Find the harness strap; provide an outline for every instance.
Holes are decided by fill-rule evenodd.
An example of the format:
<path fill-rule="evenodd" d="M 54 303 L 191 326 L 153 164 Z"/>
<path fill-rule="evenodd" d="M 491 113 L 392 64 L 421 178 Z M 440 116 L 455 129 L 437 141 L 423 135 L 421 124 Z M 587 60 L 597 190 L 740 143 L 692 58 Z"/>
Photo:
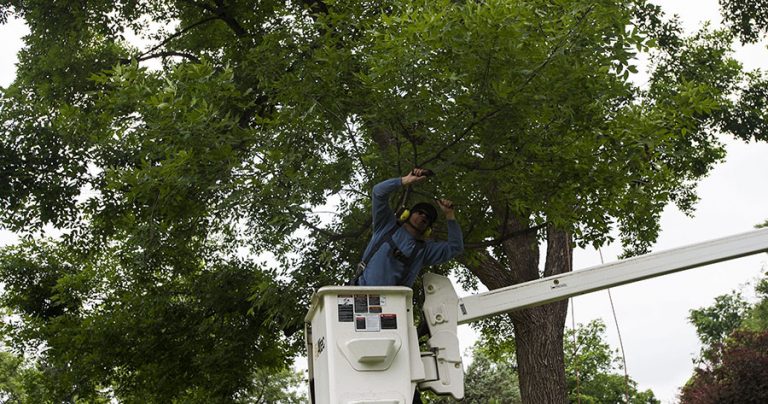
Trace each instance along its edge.
<path fill-rule="evenodd" d="M 397 259 L 404 264 L 405 268 L 409 270 L 405 273 L 410 273 L 410 268 L 418 255 L 425 246 L 425 242 L 420 240 L 416 240 L 416 244 L 411 255 L 412 256 L 405 256 L 393 241 L 392 236 L 399 226 L 394 226 L 380 239 L 377 242 L 363 261 L 358 264 L 356 272 L 349 284 L 352 285 L 357 285 L 359 278 L 362 274 L 371 258 L 378 252 L 384 242 L 387 242 L 390 246 L 391 251 L 395 257 Z M 405 286 L 405 279 L 401 279 L 398 286 Z"/>
<path fill-rule="evenodd" d="M 356 271 L 352 278 L 348 284 L 348 286 L 357 286 L 359 278 L 362 274 L 370 260 L 380 248 L 384 242 L 391 242 L 392 236 L 399 226 L 393 226 L 382 238 L 378 240 L 366 257 L 357 265 Z"/>
<path fill-rule="evenodd" d="M 404 262 L 405 266 L 408 270 L 405 274 L 410 274 L 411 267 L 416 258 L 421 251 L 427 243 L 421 240 L 416 240 L 416 244 L 414 248 L 411 256 L 407 258 L 407 263 Z M 400 286 L 408 286 L 404 284 L 407 276 L 400 280 Z"/>

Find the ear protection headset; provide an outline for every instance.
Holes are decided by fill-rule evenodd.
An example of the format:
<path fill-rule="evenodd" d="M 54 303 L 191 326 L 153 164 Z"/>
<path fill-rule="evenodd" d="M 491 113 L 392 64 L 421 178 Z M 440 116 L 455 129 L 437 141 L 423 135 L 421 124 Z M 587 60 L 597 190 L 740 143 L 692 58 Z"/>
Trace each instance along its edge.
<path fill-rule="evenodd" d="M 408 209 L 402 209 L 400 214 L 398 218 L 398 222 L 401 224 L 407 222 L 410 217 L 411 213 L 412 212 Z M 431 236 L 432 230 L 431 223 L 422 233 L 423 238 L 428 238 Z"/>
<path fill-rule="evenodd" d="M 423 211 L 430 219 L 430 223 L 428 227 L 421 233 L 424 238 L 430 238 L 432 231 L 432 225 L 437 218 L 437 210 L 430 204 L 423 202 L 415 205 L 412 210 L 407 208 L 403 207 L 398 211 L 398 223 L 402 225 L 403 223 L 407 222 L 411 215 L 411 210 L 419 211 Z"/>

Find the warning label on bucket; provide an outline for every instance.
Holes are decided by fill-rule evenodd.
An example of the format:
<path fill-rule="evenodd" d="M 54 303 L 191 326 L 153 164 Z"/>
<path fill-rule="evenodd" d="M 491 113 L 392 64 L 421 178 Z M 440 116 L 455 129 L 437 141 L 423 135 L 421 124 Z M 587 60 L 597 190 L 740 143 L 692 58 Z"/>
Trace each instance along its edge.
<path fill-rule="evenodd" d="M 377 332 L 383 329 L 397 329 L 397 314 L 385 313 L 386 297 L 377 294 L 367 295 L 360 294 L 358 295 L 339 295 L 337 299 L 337 317 L 339 322 L 354 322 L 355 331 L 362 332 Z"/>

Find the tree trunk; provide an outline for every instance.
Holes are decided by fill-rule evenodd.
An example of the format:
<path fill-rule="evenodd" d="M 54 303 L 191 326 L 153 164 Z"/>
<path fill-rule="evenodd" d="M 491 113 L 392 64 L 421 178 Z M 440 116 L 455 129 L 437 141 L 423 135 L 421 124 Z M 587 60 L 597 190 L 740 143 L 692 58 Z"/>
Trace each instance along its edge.
<path fill-rule="evenodd" d="M 563 301 L 519 311 L 510 315 L 514 326 L 516 346 L 516 354 L 522 403 L 567 403 L 567 395 L 564 362 L 563 342 L 564 334 L 564 322 L 567 310 L 567 301 Z"/>
<path fill-rule="evenodd" d="M 552 404 L 567 403 L 567 387 L 565 375 L 563 344 L 565 322 L 567 314 L 568 300 L 517 311 L 509 314 L 514 327 L 518 372 L 522 402 L 534 404 Z M 538 246 L 535 234 L 522 236 L 504 243 L 507 260 L 503 262 L 490 255 L 487 251 L 475 252 L 474 261 L 461 260 L 490 290 L 519 283 L 545 276 L 549 276 L 572 271 L 572 250 L 569 233 L 551 227 L 547 228 L 547 254 L 544 270 L 541 274 L 538 267 Z"/>
<path fill-rule="evenodd" d="M 558 302 L 514 312 L 510 314 L 514 327 L 521 397 L 524 403 L 567 403 L 567 388 L 565 373 L 563 343 L 565 322 L 567 314 L 568 300 Z M 547 254 L 543 276 L 549 276 L 572 271 L 572 250 L 569 233 L 551 227 L 547 228 Z"/>

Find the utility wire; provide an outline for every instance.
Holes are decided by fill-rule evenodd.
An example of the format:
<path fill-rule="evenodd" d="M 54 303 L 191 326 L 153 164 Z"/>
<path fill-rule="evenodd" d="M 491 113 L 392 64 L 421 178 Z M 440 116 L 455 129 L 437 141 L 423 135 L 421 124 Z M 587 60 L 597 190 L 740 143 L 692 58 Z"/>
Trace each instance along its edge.
<path fill-rule="evenodd" d="M 576 389 L 577 403 L 581 404 L 580 395 L 580 376 L 578 362 L 576 359 L 577 339 L 576 333 L 575 314 L 575 310 L 574 297 L 570 298 L 571 304 L 571 313 L 573 336 L 573 340 L 574 348 L 573 352 L 574 360 L 574 367 L 576 375 Z"/>
<path fill-rule="evenodd" d="M 575 318 L 575 300 L 572 296 L 570 299 L 571 307 L 571 315 L 573 335 L 573 342 L 574 350 L 573 348 L 574 367 L 576 375 L 576 391 L 577 403 L 581 404 L 580 383 L 580 377 L 578 360 L 576 359 L 577 341 L 577 336 Z M 573 271 L 572 257 L 570 251 L 566 251 L 566 255 L 570 271 Z M 566 244 L 566 248 L 570 248 L 570 244 Z"/>
<path fill-rule="evenodd" d="M 625 352 L 623 344 L 623 340 L 621 335 L 620 328 L 618 322 L 614 304 L 610 288 L 607 290 L 610 303 L 619 341 L 621 352 L 624 372 L 625 384 L 625 393 L 626 403 L 630 403 L 629 384 L 628 370 L 627 368 Z M 604 261 L 601 249 L 598 247 L 599 256 L 600 254 L 601 264 L 604 264 Z"/>

